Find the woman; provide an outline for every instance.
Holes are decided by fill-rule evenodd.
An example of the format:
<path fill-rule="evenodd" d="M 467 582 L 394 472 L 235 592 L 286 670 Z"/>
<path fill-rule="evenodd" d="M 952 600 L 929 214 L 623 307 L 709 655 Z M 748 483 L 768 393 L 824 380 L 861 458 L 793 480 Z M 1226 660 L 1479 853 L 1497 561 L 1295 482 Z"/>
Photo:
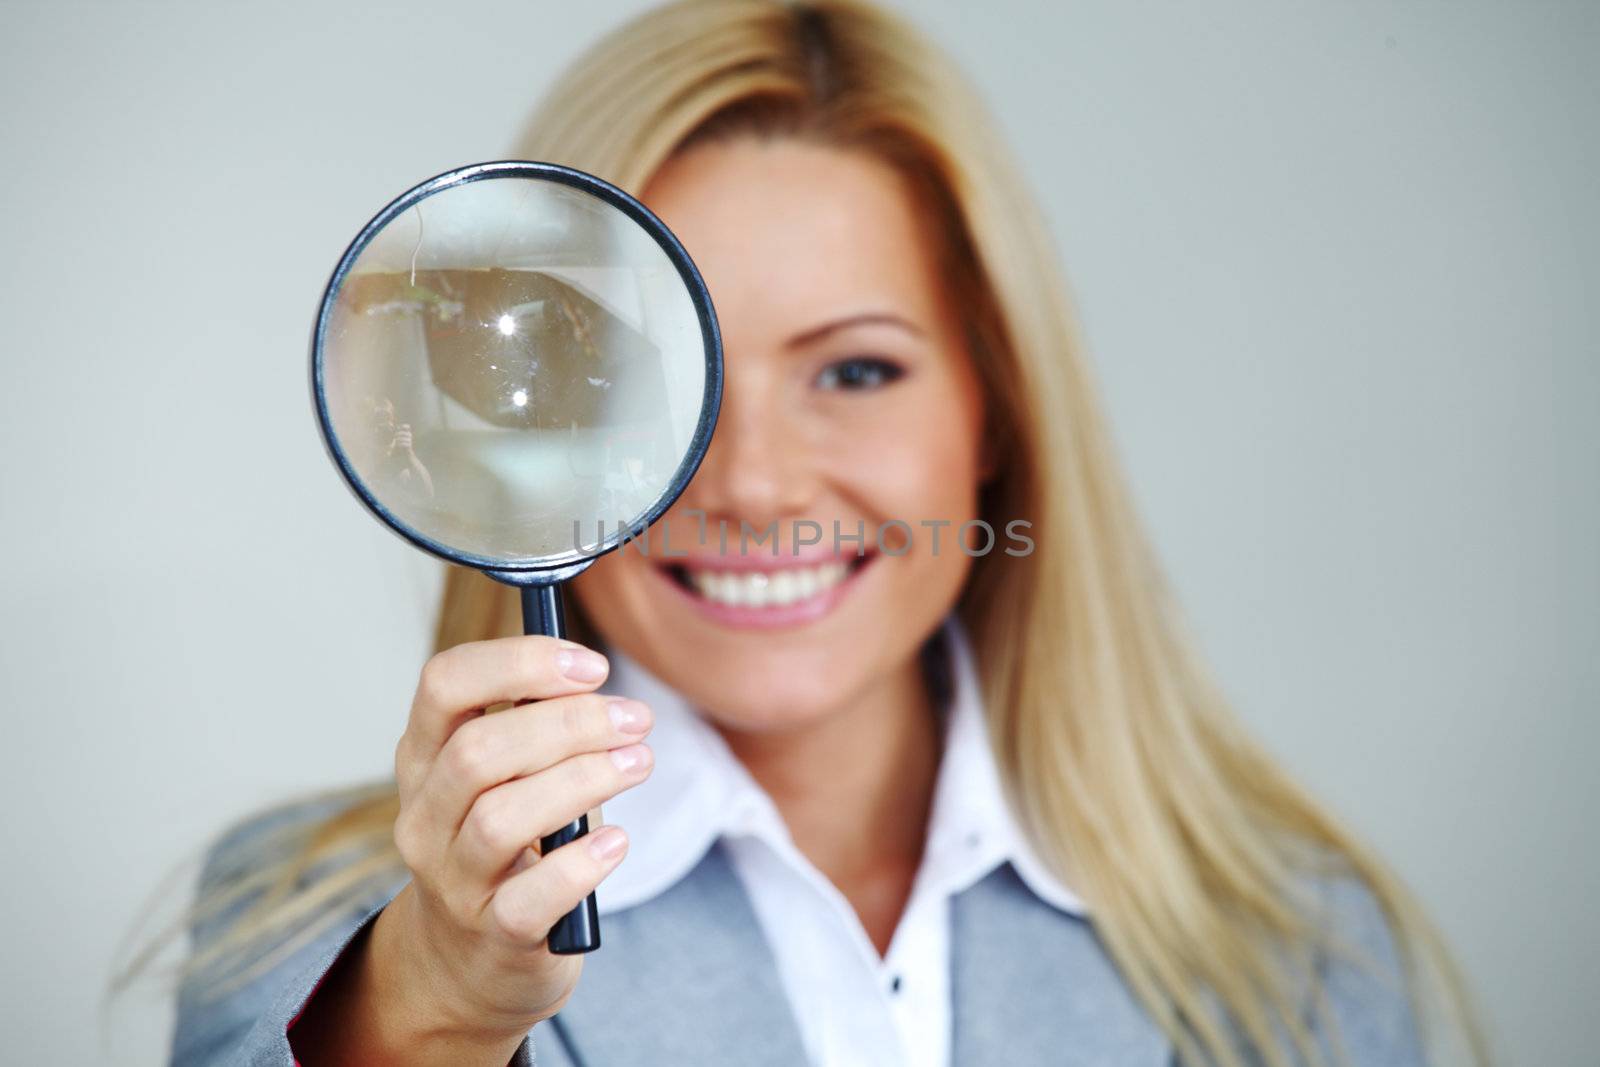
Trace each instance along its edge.
<path fill-rule="evenodd" d="M 1455 1003 L 1452 974 L 1424 921 L 1391 876 L 1241 734 L 1184 642 L 1116 470 L 1044 230 L 980 110 L 944 60 L 897 20 L 859 3 L 702 0 L 665 7 L 623 28 L 582 59 L 556 88 L 517 154 L 579 166 L 637 192 L 680 236 L 705 275 L 725 334 L 728 389 L 705 465 L 663 523 L 688 559 L 613 553 L 574 583 L 580 642 L 518 637 L 514 594 L 464 570 L 449 573 L 437 637 L 396 753 L 396 786 L 290 809 L 246 826 L 212 853 L 173 1062 L 543 1064 L 1422 1063 L 1418 1010 L 1434 983 Z M 599 884 L 606 946 L 588 958 L 549 955 L 542 932 Z M 613 824 L 539 859 L 528 843 L 603 801 Z M 745 530 L 777 530 L 775 543 L 738 551 Z"/>

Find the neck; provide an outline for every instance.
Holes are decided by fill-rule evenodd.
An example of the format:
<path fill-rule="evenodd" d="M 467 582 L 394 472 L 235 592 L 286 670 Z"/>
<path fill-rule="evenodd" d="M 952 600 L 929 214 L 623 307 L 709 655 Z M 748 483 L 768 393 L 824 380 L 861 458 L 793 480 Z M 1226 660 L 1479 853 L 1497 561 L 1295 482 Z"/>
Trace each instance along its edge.
<path fill-rule="evenodd" d="M 731 750 L 774 801 L 799 851 L 837 886 L 854 907 L 875 947 L 883 954 L 906 904 L 924 846 L 940 753 L 939 729 L 919 662 L 914 656 L 902 669 L 882 678 L 846 705 L 798 729 L 777 735 L 722 732 Z"/>

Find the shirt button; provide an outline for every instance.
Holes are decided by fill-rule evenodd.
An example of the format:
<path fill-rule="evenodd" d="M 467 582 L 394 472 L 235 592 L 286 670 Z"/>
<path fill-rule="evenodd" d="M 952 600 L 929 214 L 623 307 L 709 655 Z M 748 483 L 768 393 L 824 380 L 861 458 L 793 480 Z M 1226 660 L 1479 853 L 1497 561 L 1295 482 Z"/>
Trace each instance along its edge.
<path fill-rule="evenodd" d="M 891 978 L 890 989 L 891 993 L 898 994 L 902 986 L 902 975 L 896 974 Z"/>
<path fill-rule="evenodd" d="M 969 832 L 966 836 L 965 841 L 966 847 L 970 850 L 976 849 L 980 846 L 982 839 L 981 835 L 977 832 Z"/>

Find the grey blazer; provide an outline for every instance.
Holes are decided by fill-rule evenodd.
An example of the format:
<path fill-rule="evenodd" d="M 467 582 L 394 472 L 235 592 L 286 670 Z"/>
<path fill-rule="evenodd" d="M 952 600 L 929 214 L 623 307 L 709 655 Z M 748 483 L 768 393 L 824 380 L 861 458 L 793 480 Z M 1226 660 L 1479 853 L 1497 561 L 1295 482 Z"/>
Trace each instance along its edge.
<path fill-rule="evenodd" d="M 682 882 L 646 903 L 604 917 L 603 948 L 586 959 L 578 989 L 558 1015 L 535 1026 L 512 1062 L 518 1067 L 806 1067 L 806 1056 L 769 950 L 739 879 L 720 847 L 713 847 Z M 953 1064 L 957 1067 L 1169 1067 L 1176 1062 L 1171 1045 L 1140 1007 L 1112 964 L 1090 923 L 1057 910 L 1036 897 L 1007 865 L 952 900 Z M 342 949 L 404 884 L 402 880 L 347 911 L 320 936 L 250 983 L 218 999 L 192 984 L 180 990 L 172 1067 L 293 1067 L 286 1030 Z M 1347 1062 L 1364 1067 L 1414 1067 L 1425 1062 L 1387 925 L 1365 888 L 1347 879 L 1321 883 L 1326 921 L 1367 959 L 1366 965 L 1326 958 L 1318 968 Z M 248 825 L 213 852 L 201 884 L 215 878 L 268 824 Z M 218 935 L 230 920 L 226 915 L 191 930 L 197 948 Z M 625 1003 L 623 1022 L 605 1008 Z M 1318 1035 L 1333 1062 L 1340 1062 L 1325 1036 Z"/>

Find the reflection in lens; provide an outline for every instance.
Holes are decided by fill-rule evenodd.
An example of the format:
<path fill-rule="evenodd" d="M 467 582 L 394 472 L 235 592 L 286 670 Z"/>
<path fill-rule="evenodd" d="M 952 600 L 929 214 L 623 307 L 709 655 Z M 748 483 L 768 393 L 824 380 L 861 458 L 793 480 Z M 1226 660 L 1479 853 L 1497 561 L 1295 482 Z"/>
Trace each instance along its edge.
<path fill-rule="evenodd" d="M 397 216 L 364 248 L 344 279 L 326 324 L 324 370 L 328 416 L 346 458 L 368 493 L 407 527 L 450 548 L 503 562 L 568 554 L 578 529 L 636 524 L 672 484 L 693 440 L 705 388 L 706 340 L 690 293 L 677 269 L 653 238 L 619 210 L 583 191 L 543 180 L 518 177 L 481 180 L 450 187 Z"/>

